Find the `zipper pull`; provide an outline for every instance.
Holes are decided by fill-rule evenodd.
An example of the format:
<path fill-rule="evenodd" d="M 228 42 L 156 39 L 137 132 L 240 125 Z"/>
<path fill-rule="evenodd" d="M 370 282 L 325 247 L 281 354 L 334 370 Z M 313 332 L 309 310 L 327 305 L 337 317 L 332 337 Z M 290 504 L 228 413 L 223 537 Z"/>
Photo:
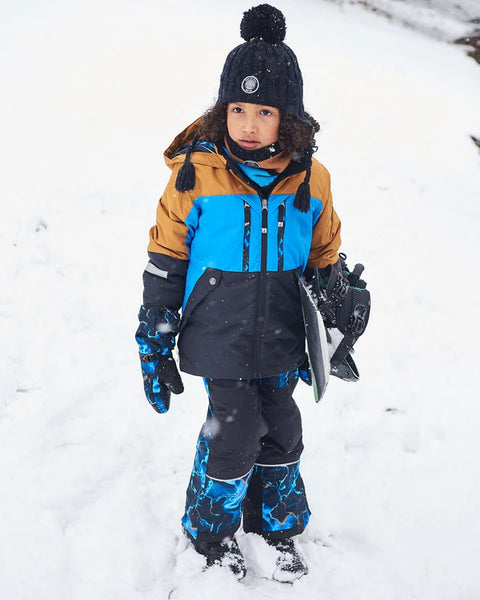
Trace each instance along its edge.
<path fill-rule="evenodd" d="M 261 198 L 262 210 L 262 224 L 261 233 L 263 234 L 267 234 L 268 212 L 268 199 L 263 197 Z"/>

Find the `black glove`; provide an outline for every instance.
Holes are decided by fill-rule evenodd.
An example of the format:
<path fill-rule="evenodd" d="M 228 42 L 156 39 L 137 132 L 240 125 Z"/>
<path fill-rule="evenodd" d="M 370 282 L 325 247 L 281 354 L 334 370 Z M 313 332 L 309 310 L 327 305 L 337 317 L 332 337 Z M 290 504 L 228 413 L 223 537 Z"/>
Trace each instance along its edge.
<path fill-rule="evenodd" d="M 171 392 L 178 395 L 184 391 L 183 384 L 172 354 L 180 319 L 178 313 L 167 308 L 149 307 L 141 306 L 139 314 L 139 326 L 136 333 L 136 339 L 139 346 L 139 350 L 145 393 L 148 401 L 157 412 L 163 413 L 169 410 Z"/>
<path fill-rule="evenodd" d="M 302 364 L 299 368 L 298 370 L 300 379 L 310 386 L 312 385 L 312 379 L 308 356 L 309 355 L 305 354 L 304 362 Z"/>

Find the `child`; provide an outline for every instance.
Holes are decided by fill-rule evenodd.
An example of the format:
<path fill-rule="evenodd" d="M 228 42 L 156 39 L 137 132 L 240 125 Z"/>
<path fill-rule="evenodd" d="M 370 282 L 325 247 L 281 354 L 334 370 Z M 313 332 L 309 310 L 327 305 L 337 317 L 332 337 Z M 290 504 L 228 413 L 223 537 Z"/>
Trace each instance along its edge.
<path fill-rule="evenodd" d="M 222 73 L 217 104 L 178 136 L 165 153 L 167 165 L 174 171 L 158 206 L 156 225 L 150 230 L 149 261 L 144 273 L 144 303 L 140 310 L 137 336 L 147 399 L 157 412 L 167 412 L 171 393 L 182 393 L 183 385 L 172 354 L 177 333 L 181 371 L 203 377 L 209 401 L 207 419 L 200 433 L 182 524 L 196 551 L 206 556 L 207 565 L 226 564 L 238 578 L 246 574 L 245 562 L 234 536 L 243 518 L 243 530 L 257 534 L 278 551 L 276 578 L 287 581 L 307 573 L 307 567 L 291 539 L 306 528 L 310 515 L 298 463 L 303 449 L 301 417 L 292 395 L 299 378 L 309 381 L 298 279 L 308 266 L 322 270 L 334 325 L 348 287 L 339 258 L 340 222 L 332 206 L 329 173 L 312 156 L 318 123 L 303 110 L 303 79 L 294 52 L 284 44 L 285 24 L 282 12 L 263 3 L 244 14 L 240 31 L 246 42 L 229 53 Z"/>

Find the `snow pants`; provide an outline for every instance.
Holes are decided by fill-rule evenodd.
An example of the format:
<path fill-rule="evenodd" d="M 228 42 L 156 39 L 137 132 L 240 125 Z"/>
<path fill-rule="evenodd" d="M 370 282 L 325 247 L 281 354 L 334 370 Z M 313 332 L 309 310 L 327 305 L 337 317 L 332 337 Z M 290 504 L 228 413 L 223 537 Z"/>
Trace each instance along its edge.
<path fill-rule="evenodd" d="M 199 435 L 193 469 L 187 490 L 185 512 L 182 523 L 187 534 L 194 540 L 218 541 L 233 536 L 243 521 L 243 529 L 273 539 L 283 539 L 301 533 L 307 525 L 310 515 L 299 467 L 299 460 L 303 449 L 301 415 L 292 395 L 298 380 L 298 368 L 273 377 L 251 380 L 234 380 L 204 379 L 209 401 L 207 417 Z"/>

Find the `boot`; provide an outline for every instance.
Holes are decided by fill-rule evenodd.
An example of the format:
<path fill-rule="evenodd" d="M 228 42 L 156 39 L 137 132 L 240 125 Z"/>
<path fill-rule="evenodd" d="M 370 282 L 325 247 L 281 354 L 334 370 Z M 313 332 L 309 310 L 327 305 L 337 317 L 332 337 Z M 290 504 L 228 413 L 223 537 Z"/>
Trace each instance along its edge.
<path fill-rule="evenodd" d="M 300 578 L 308 573 L 308 568 L 305 561 L 298 552 L 291 537 L 283 540 L 276 540 L 266 539 L 267 543 L 278 551 L 279 555 L 276 562 L 276 567 L 273 578 L 278 581 L 288 583 Z"/>
<path fill-rule="evenodd" d="M 195 550 L 206 557 L 207 563 L 207 568 L 216 565 L 224 567 L 229 569 L 237 579 L 242 579 L 246 574 L 246 565 L 244 557 L 235 538 L 226 538 L 220 542 L 202 541 L 193 541 Z"/>

